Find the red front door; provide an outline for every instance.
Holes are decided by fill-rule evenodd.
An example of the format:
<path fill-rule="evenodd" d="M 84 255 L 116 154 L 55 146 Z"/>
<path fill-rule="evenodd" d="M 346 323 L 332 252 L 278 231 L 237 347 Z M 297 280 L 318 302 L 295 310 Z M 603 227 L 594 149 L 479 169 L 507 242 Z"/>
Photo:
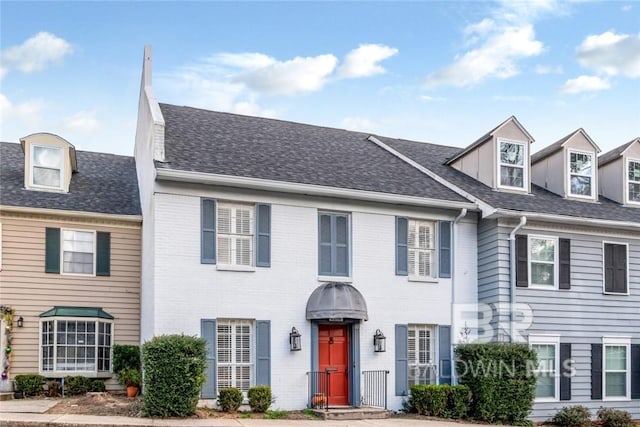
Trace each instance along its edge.
<path fill-rule="evenodd" d="M 349 401 L 348 394 L 349 390 L 348 371 L 348 330 L 346 325 L 319 325 L 319 371 L 324 372 L 326 370 L 330 371 L 329 380 L 328 405 L 348 405 Z"/>

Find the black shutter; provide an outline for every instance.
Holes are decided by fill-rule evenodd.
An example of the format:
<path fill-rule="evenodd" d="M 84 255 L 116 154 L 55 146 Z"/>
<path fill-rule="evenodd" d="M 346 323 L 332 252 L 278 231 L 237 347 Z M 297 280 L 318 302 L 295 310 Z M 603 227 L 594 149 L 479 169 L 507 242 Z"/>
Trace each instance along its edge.
<path fill-rule="evenodd" d="M 408 219 L 405 217 L 396 217 L 396 275 L 408 275 Z"/>
<path fill-rule="evenodd" d="M 447 325 L 441 325 L 438 327 L 439 345 L 439 359 L 440 373 L 439 371 L 440 384 L 451 384 L 451 333 L 451 326 Z"/>
<path fill-rule="evenodd" d="M 614 273 L 614 292 L 621 293 L 627 293 L 627 249 L 626 245 L 614 245 L 614 257 L 613 261 Z"/>
<path fill-rule="evenodd" d="M 602 344 L 591 344 L 591 400 L 602 400 L 602 376 L 603 362 L 602 358 L 603 348 Z"/>
<path fill-rule="evenodd" d="M 271 357 L 270 320 L 256 320 L 256 385 L 270 385 L 271 373 L 270 357 Z"/>
<path fill-rule="evenodd" d="M 559 289 L 570 289 L 570 240 L 561 238 L 559 241 Z"/>
<path fill-rule="evenodd" d="M 395 327 L 395 382 L 396 388 L 395 392 L 396 396 L 408 396 L 409 392 L 408 388 L 408 325 L 396 324 Z"/>
<path fill-rule="evenodd" d="M 521 287 L 528 287 L 528 240 L 526 235 L 517 235 L 516 238 L 516 286 Z"/>
<path fill-rule="evenodd" d="M 46 228 L 45 251 L 45 273 L 60 273 L 60 234 L 60 228 Z"/>
<path fill-rule="evenodd" d="M 452 223 L 449 221 L 440 221 L 439 226 L 439 277 L 444 278 L 451 278 L 452 274 L 451 261 L 452 235 Z"/>
<path fill-rule="evenodd" d="M 270 237 L 271 233 L 271 205 L 265 204 L 257 204 L 256 209 L 256 266 L 261 267 L 270 267 L 271 253 Z"/>
<path fill-rule="evenodd" d="M 640 399 L 640 344 L 632 344 L 631 347 L 631 399 Z"/>
<path fill-rule="evenodd" d="M 203 198 L 201 201 L 201 264 L 216 264 L 216 203 L 214 199 L 207 199 Z"/>
<path fill-rule="evenodd" d="M 560 350 L 559 357 L 561 365 L 559 370 L 560 374 L 560 400 L 571 400 L 571 375 L 572 371 L 571 348 L 571 343 L 560 343 Z"/>
<path fill-rule="evenodd" d="M 99 276 L 110 276 L 110 232 L 97 232 L 97 238 L 96 275 Z"/>

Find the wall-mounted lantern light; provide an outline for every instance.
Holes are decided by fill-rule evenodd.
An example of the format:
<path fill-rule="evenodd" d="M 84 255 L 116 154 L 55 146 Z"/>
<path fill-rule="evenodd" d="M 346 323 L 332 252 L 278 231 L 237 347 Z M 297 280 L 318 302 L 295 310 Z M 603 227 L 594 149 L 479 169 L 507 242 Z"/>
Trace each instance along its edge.
<path fill-rule="evenodd" d="M 17 327 L 22 328 L 24 324 L 24 320 L 22 316 L 20 316 L 17 320 Z"/>
<path fill-rule="evenodd" d="M 293 327 L 290 334 L 289 333 L 290 346 L 290 350 L 293 351 L 300 351 L 301 349 L 301 335 L 295 327 Z"/>
<path fill-rule="evenodd" d="M 373 338 L 374 350 L 374 352 L 385 352 L 386 350 L 386 338 L 383 334 L 379 329 L 377 329 Z"/>

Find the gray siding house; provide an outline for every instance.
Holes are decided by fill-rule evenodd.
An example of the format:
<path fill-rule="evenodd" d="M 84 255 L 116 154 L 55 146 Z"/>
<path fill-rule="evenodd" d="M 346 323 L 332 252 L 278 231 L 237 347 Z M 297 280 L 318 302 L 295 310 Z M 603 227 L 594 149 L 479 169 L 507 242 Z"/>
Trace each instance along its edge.
<path fill-rule="evenodd" d="M 593 416 L 600 406 L 628 410 L 636 420 L 640 415 L 640 139 L 635 139 L 598 158 L 599 148 L 582 128 L 530 156 L 533 139 L 515 117 L 511 117 L 464 149 L 375 136 L 379 145 L 427 173 L 438 176 L 478 205 L 482 213 L 478 226 L 478 267 L 479 337 L 496 341 L 528 342 L 539 354 L 537 390 L 532 419 L 539 422 L 548 419 L 563 406 L 580 404 L 590 408 Z"/>

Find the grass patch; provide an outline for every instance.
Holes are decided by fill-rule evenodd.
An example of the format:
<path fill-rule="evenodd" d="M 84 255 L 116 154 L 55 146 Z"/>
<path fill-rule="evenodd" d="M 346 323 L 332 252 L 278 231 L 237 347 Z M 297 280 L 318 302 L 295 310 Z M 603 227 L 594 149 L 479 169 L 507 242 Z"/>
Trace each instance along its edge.
<path fill-rule="evenodd" d="M 266 411 L 265 414 L 264 418 L 267 419 L 284 419 L 288 418 L 288 411 L 281 411 L 275 410 L 277 411 Z"/>
<path fill-rule="evenodd" d="M 238 413 L 239 418 L 245 419 L 253 417 L 252 416 L 252 412 L 248 411 L 243 411 Z"/>
<path fill-rule="evenodd" d="M 302 412 L 304 415 L 311 416 L 316 416 L 316 415 L 313 409 L 309 408 L 305 408 L 307 409 L 302 410 Z"/>

